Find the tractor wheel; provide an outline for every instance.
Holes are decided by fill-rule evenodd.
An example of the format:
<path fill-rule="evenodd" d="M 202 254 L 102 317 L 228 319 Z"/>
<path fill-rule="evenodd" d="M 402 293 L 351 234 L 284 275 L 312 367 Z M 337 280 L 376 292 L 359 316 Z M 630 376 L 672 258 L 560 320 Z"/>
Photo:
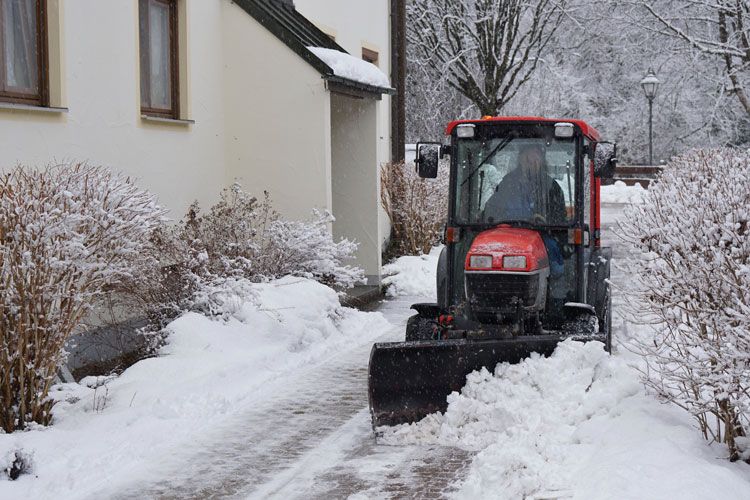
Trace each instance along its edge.
<path fill-rule="evenodd" d="M 408 341 L 429 340 L 433 338 L 434 331 L 433 329 L 434 321 L 423 317 L 419 314 L 415 314 L 408 319 L 407 322 L 405 340 Z"/>

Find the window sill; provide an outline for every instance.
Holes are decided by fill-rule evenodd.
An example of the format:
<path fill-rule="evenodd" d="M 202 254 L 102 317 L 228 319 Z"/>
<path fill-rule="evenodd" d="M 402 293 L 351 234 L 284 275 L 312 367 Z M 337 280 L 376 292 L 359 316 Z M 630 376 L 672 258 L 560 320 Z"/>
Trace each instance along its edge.
<path fill-rule="evenodd" d="M 47 107 L 35 105 L 24 104 L 5 102 L 0 102 L 0 110 L 17 111 L 48 114 L 57 114 L 68 113 L 68 108 L 60 107 Z"/>
<path fill-rule="evenodd" d="M 161 123 L 184 126 L 191 125 L 195 124 L 195 120 L 185 119 L 178 119 L 161 117 L 144 114 L 141 114 L 141 119 L 148 122 Z"/>

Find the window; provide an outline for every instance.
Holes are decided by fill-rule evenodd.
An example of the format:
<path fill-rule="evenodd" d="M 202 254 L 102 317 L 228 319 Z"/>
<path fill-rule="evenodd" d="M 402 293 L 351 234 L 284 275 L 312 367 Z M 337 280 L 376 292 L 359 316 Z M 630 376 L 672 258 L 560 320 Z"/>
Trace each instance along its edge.
<path fill-rule="evenodd" d="M 46 43 L 45 0 L 0 0 L 0 101 L 23 103 L 42 106 L 47 104 L 46 90 L 47 76 L 45 51 Z"/>
<path fill-rule="evenodd" d="M 458 168 L 456 183 L 456 198 L 455 217 L 458 223 L 467 224 L 489 223 L 494 224 L 504 221 L 524 221 L 547 225 L 566 225 L 573 222 L 575 214 L 575 142 L 554 140 L 544 136 L 543 131 L 531 128 L 516 134 L 497 132 L 488 134 L 488 138 L 466 139 L 459 140 L 456 152 Z"/>
<path fill-rule="evenodd" d="M 362 59 L 367 62 L 368 62 L 377 66 L 378 65 L 379 53 L 373 50 L 365 48 L 362 48 Z"/>
<path fill-rule="evenodd" d="M 179 115 L 179 89 L 177 13 L 176 0 L 139 0 L 141 110 L 143 114 L 178 119 Z"/>

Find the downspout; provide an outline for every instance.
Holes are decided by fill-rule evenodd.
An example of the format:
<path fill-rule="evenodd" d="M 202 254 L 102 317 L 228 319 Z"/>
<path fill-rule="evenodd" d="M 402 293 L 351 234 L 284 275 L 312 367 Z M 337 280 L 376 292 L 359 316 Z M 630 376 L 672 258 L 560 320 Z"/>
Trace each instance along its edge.
<path fill-rule="evenodd" d="M 391 97 L 391 161 L 403 161 L 405 156 L 405 87 L 406 65 L 405 0 L 391 0 L 390 5 L 391 35 L 391 86 L 396 89 L 396 94 Z"/>

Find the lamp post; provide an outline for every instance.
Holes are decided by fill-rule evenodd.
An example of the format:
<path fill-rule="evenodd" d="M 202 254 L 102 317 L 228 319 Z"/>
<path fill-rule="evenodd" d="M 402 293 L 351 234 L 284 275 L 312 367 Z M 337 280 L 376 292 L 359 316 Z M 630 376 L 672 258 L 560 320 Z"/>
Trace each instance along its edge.
<path fill-rule="evenodd" d="M 640 82 L 648 102 L 649 110 L 649 164 L 653 166 L 653 147 L 652 124 L 652 109 L 653 101 L 657 93 L 660 82 L 656 76 L 652 68 L 649 68 L 647 75 Z"/>

